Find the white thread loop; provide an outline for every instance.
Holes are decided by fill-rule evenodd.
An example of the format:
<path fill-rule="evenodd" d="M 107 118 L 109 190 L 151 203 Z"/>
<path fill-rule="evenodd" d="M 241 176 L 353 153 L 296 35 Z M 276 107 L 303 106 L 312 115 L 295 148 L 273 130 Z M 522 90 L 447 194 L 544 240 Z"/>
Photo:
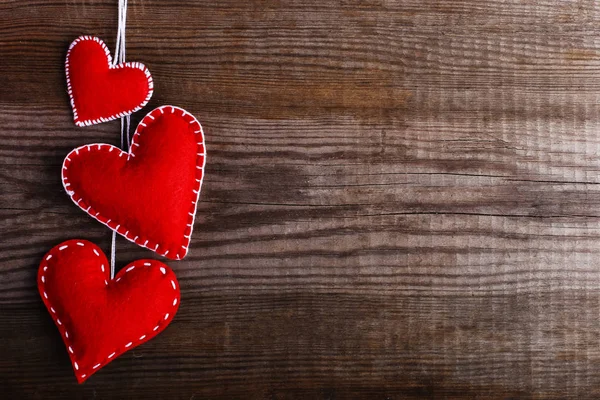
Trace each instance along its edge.
<path fill-rule="evenodd" d="M 127 8 L 127 0 L 119 0 L 118 11 L 118 28 L 116 44 L 114 60 L 114 65 L 125 62 L 125 48 L 126 36 L 125 32 L 126 28 Z"/>
<path fill-rule="evenodd" d="M 126 36 L 127 3 L 127 0 L 119 0 L 118 11 L 118 28 L 115 51 L 114 61 L 114 65 L 120 64 L 125 62 L 126 54 L 125 50 Z M 121 149 L 129 151 L 130 145 L 130 114 L 124 117 L 121 117 L 121 130 L 120 139 Z M 110 276 L 112 280 L 115 274 L 116 252 L 116 233 L 113 229 L 112 235 L 111 248 L 111 267 Z"/>

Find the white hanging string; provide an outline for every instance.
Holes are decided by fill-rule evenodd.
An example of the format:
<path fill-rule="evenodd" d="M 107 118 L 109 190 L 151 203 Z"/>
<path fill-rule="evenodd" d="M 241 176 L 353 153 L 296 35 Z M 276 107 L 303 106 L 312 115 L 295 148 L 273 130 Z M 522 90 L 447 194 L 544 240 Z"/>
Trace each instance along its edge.
<path fill-rule="evenodd" d="M 115 51 L 114 54 L 115 55 L 113 64 L 116 65 L 125 62 L 126 25 L 127 11 L 127 0 L 119 0 L 118 9 L 118 28 Z M 130 116 L 128 115 L 121 118 L 121 132 L 120 139 L 121 149 L 129 151 L 130 143 L 129 130 L 130 132 Z M 116 232 L 112 231 L 111 252 L 111 267 L 110 269 L 111 279 L 113 279 L 115 274 L 116 250 Z"/>

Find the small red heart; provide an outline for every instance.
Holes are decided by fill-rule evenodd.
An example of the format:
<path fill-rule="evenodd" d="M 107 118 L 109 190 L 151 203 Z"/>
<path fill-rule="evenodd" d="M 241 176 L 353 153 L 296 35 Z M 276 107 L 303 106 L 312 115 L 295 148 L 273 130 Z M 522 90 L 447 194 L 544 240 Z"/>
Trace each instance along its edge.
<path fill-rule="evenodd" d="M 169 267 L 157 260 L 139 260 L 131 263 L 116 274 L 115 279 L 110 281 L 110 267 L 105 255 L 95 244 L 84 240 L 70 240 L 57 245 L 44 256 L 38 272 L 38 288 L 43 301 L 59 330 L 69 354 L 78 383 L 82 382 L 120 355 L 151 339 L 167 327 L 178 310 L 180 297 L 179 286 L 175 275 Z"/>
<path fill-rule="evenodd" d="M 65 66 L 68 91 L 73 111 L 75 124 L 79 126 L 87 126 L 116 119 L 132 113 L 140 109 L 147 104 L 153 94 L 153 81 L 149 71 L 144 65 L 138 62 L 127 62 L 113 66 L 110 52 L 104 42 L 97 37 L 87 36 L 81 36 L 72 43 L 67 53 Z"/>
<path fill-rule="evenodd" d="M 128 153 L 108 144 L 90 144 L 75 149 L 68 154 L 63 163 L 62 178 L 65 189 L 75 203 L 91 216 L 131 241 L 172 259 L 181 259 L 186 255 L 191 237 L 196 207 L 204 174 L 205 150 L 202 128 L 197 120 L 183 109 L 172 106 L 163 106 L 154 110 L 144 117 L 138 126 L 132 140 L 131 149 Z"/>

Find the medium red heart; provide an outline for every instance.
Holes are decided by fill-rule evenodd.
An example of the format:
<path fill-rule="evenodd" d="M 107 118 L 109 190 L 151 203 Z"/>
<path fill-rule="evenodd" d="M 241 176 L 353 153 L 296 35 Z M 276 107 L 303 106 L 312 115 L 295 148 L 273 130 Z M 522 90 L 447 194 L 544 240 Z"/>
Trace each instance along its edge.
<path fill-rule="evenodd" d="M 193 227 L 195 213 L 204 173 L 205 149 L 202 129 L 198 121 L 184 110 L 173 106 L 163 106 L 154 110 L 144 117 L 138 126 L 132 140 L 131 149 L 128 153 L 108 144 L 90 144 L 75 149 L 67 155 L 63 163 L 62 178 L 65 189 L 75 203 L 90 215 L 113 230 L 139 245 L 172 259 L 182 259 L 187 253 Z"/>
<path fill-rule="evenodd" d="M 174 273 L 169 267 L 156 260 L 139 260 L 131 263 L 116 274 L 115 279 L 110 281 L 110 268 L 104 253 L 93 243 L 83 240 L 70 240 L 57 245 L 44 256 L 38 272 L 38 288 L 43 301 L 59 330 L 69 354 L 77 380 L 81 383 L 118 356 L 149 340 L 166 328 L 178 310 L 180 297 L 179 286 Z"/>
<path fill-rule="evenodd" d="M 72 43 L 67 53 L 65 66 L 68 91 L 73 111 L 75 124 L 79 126 L 87 126 L 116 119 L 134 112 L 140 109 L 147 104 L 153 94 L 153 81 L 149 71 L 144 65 L 138 62 L 129 62 L 113 65 L 109 50 L 103 41 L 96 37 L 88 36 L 81 36 Z"/>

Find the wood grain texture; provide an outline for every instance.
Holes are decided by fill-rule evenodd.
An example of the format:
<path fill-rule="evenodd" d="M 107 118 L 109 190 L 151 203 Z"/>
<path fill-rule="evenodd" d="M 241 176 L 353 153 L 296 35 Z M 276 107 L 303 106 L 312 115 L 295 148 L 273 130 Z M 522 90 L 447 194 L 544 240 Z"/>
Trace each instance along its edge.
<path fill-rule="evenodd" d="M 591 0 L 365 0 L 129 1 L 127 55 L 149 66 L 155 81 L 155 96 L 145 111 L 166 103 L 184 107 L 198 117 L 205 129 L 209 158 L 191 249 L 186 260 L 169 263 L 181 281 L 182 305 L 172 325 L 161 336 L 114 361 L 82 386 L 76 384 L 60 337 L 37 294 L 35 275 L 42 255 L 61 240 L 83 237 L 109 249 L 110 232 L 75 208 L 60 187 L 61 160 L 75 146 L 95 142 L 118 144 L 118 121 L 81 129 L 73 126 L 62 65 L 69 42 L 82 33 L 100 36 L 113 48 L 116 31 L 116 0 L 68 1 L 0 0 L 0 387 L 7 398 L 65 399 L 102 398 L 219 399 L 600 398 L 600 4 Z M 155 254 L 119 239 L 118 264 Z"/>

